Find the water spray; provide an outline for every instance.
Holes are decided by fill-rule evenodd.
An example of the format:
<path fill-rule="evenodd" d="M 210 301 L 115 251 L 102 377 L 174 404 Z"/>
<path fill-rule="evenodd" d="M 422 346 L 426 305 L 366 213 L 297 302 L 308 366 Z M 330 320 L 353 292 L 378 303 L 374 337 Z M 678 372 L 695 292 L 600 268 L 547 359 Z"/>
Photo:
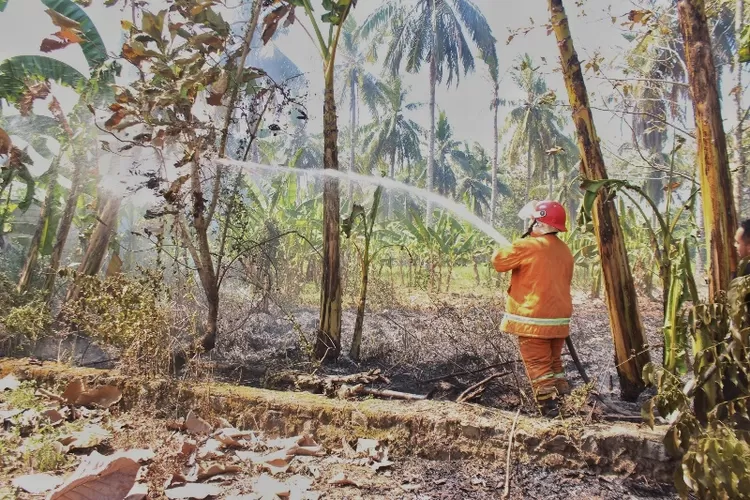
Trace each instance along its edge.
<path fill-rule="evenodd" d="M 226 159 L 217 159 L 216 162 L 229 166 L 239 167 L 245 170 L 250 170 L 311 176 L 319 178 L 330 178 L 355 181 L 361 183 L 381 186 L 386 189 L 403 192 L 413 195 L 442 207 L 458 218 L 467 222 L 502 246 L 508 246 L 512 244 L 494 228 L 463 205 L 432 192 L 413 186 L 408 185 L 387 177 L 378 177 L 329 169 L 302 169 L 284 166 L 266 165 L 254 162 L 248 162 Z"/>

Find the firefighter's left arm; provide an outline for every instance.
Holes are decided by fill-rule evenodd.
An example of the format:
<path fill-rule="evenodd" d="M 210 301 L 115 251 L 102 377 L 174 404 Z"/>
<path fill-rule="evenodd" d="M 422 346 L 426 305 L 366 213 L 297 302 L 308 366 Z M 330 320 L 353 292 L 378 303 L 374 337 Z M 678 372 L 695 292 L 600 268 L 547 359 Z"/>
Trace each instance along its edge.
<path fill-rule="evenodd" d="M 495 251 L 491 259 L 492 264 L 497 272 L 507 272 L 520 266 L 524 261 L 527 254 L 525 242 L 527 240 L 518 240 L 509 246 L 502 247 Z"/>

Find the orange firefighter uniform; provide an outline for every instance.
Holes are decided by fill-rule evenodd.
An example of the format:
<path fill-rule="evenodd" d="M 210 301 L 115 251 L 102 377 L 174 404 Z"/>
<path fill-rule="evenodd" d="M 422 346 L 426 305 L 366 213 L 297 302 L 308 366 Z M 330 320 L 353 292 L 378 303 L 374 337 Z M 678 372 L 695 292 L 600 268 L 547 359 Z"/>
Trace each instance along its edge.
<path fill-rule="evenodd" d="M 518 336 L 520 352 L 537 399 L 541 401 L 570 391 L 565 376 L 561 356 L 562 347 L 569 334 L 569 326 L 572 309 L 571 285 L 574 263 L 573 256 L 567 245 L 554 234 L 533 235 L 528 238 L 518 240 L 511 246 L 497 250 L 492 257 L 492 263 L 497 272 L 511 271 L 511 281 L 506 303 L 506 310 L 501 325 L 501 331 Z"/>

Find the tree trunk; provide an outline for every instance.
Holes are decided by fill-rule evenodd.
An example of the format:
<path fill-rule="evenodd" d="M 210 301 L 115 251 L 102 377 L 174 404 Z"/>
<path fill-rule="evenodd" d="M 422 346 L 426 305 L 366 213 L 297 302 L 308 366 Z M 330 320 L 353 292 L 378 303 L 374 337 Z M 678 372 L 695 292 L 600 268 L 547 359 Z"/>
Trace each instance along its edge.
<path fill-rule="evenodd" d="M 603 193 L 595 198 L 593 218 L 600 256 L 605 293 L 615 349 L 616 365 L 620 381 L 621 395 L 624 400 L 635 400 L 645 387 L 642 377 L 643 366 L 650 361 L 649 351 L 644 348 L 645 340 L 641 318 L 637 305 L 637 297 L 622 233 L 614 200 Z M 582 161 L 582 177 L 595 180 L 608 178 L 594 124 L 582 71 L 572 40 L 567 17 L 561 0 L 548 0 L 552 23 L 560 51 L 560 58 L 577 134 L 578 143 Z"/>
<path fill-rule="evenodd" d="M 496 83 L 494 87 L 493 103 L 494 109 L 494 113 L 493 128 L 494 132 L 493 141 L 493 159 L 491 175 L 491 191 L 490 214 L 489 216 L 490 224 L 494 223 L 495 210 L 497 201 L 497 185 L 498 163 L 499 133 L 498 128 L 499 94 L 499 85 Z"/>
<path fill-rule="evenodd" d="M 35 268 L 39 253 L 42 237 L 48 225 L 57 187 L 59 166 L 61 159 L 61 155 L 58 155 L 53 161 L 50 167 L 49 174 L 49 180 L 46 195 L 41 207 L 39 216 L 39 220 L 30 244 L 25 262 L 19 280 L 17 287 L 18 293 L 22 294 L 28 291 Z"/>
<path fill-rule="evenodd" d="M 745 179 L 746 175 L 745 154 L 743 145 L 744 127 L 743 90 L 742 78 L 743 64 L 739 60 L 739 55 L 735 62 L 736 84 L 734 91 L 734 95 L 736 106 L 736 119 L 735 138 L 736 170 L 734 198 L 737 216 L 741 218 L 743 214 L 743 204 Z M 744 28 L 744 0 L 737 0 L 736 4 L 735 21 L 735 36 L 738 40 Z"/>
<path fill-rule="evenodd" d="M 708 259 L 709 283 L 709 302 L 715 301 L 719 292 L 727 290 L 731 274 L 736 270 L 737 260 L 733 239 L 737 221 L 732 195 L 732 188 L 725 134 L 722 125 L 721 110 L 709 31 L 702 0 L 679 0 L 678 5 L 679 22 L 684 42 L 689 82 L 696 124 L 701 188 L 704 216 L 704 225 Z"/>
<path fill-rule="evenodd" d="M 387 214 L 389 219 L 393 218 L 395 192 L 386 192 L 388 202 L 387 207 Z M 396 150 L 394 149 L 391 154 L 390 160 L 389 171 L 389 176 L 391 179 L 395 179 Z"/>
<path fill-rule="evenodd" d="M 206 215 L 206 209 L 201 180 L 200 154 L 196 151 L 192 162 L 191 179 L 193 225 L 197 242 L 197 247 L 193 245 L 185 229 L 184 237 L 195 263 L 197 272 L 206 297 L 209 314 L 203 326 L 204 330 L 201 340 L 201 347 L 206 351 L 212 350 L 215 346 L 218 323 L 219 300 L 217 275 L 214 266 L 210 246 L 208 231 L 210 223 Z"/>
<path fill-rule="evenodd" d="M 436 52 L 437 40 L 437 17 L 436 0 L 432 0 L 432 38 L 433 42 L 430 51 L 429 69 L 430 87 L 430 120 L 429 143 L 426 186 L 429 192 L 433 192 L 434 178 L 435 144 L 435 128 L 436 124 L 435 119 L 436 97 L 437 73 L 437 56 Z M 432 216 L 432 203 L 428 200 L 426 212 L 426 226 L 431 228 Z"/>
<path fill-rule="evenodd" d="M 74 158 L 75 167 L 71 181 L 71 185 L 64 209 L 60 221 L 56 237 L 56 241 L 52 251 L 50 265 L 44 287 L 45 295 L 49 301 L 52 295 L 55 282 L 62 258 L 62 254 L 68 237 L 77 205 L 80 189 L 81 179 L 85 168 L 83 155 L 77 154 Z"/>
<path fill-rule="evenodd" d="M 104 206 L 99 214 L 99 220 L 89 240 L 84 256 L 77 270 L 78 274 L 90 276 L 94 276 L 98 274 L 101 269 L 109 244 L 111 236 L 116 227 L 121 201 L 120 197 L 112 197 L 105 202 Z M 78 289 L 74 284 L 69 289 L 65 301 L 68 302 L 77 298 L 78 294 Z"/>
<path fill-rule="evenodd" d="M 365 242 L 365 247 L 362 261 L 361 278 L 361 286 L 358 303 L 355 322 L 352 342 L 349 355 L 352 360 L 359 362 L 360 358 L 363 324 L 365 314 L 367 291 L 369 276 L 369 268 L 370 264 L 369 259 L 369 246 L 370 242 L 368 237 Z"/>
<path fill-rule="evenodd" d="M 341 299 L 340 266 L 340 203 L 337 179 L 326 177 L 324 187 L 324 210 L 323 223 L 324 227 L 323 246 L 323 273 L 321 286 L 320 321 L 315 347 L 315 357 L 324 362 L 336 361 L 341 351 Z M 338 135 L 333 72 L 326 71 L 324 106 L 324 169 L 338 170 Z"/>
<path fill-rule="evenodd" d="M 356 172 L 356 155 L 357 133 L 357 114 L 356 101 L 357 97 L 356 90 L 356 83 L 357 73 L 355 68 L 352 72 L 350 95 L 350 123 L 351 129 L 350 134 L 351 138 L 350 155 L 350 164 L 349 169 L 350 173 Z M 350 202 L 353 202 L 353 182 L 349 179 L 348 186 L 348 195 Z"/>

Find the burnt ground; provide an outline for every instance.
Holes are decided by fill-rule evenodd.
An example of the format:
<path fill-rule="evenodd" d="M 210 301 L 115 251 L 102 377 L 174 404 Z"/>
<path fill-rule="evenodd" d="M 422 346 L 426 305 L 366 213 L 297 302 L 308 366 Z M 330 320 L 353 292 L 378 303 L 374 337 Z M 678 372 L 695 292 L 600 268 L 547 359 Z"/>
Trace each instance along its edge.
<path fill-rule="evenodd" d="M 502 299 L 462 294 L 441 296 L 427 303 L 368 311 L 365 321 L 361 363 L 354 363 L 348 356 L 355 316 L 353 308 L 344 311 L 342 356 L 337 364 L 317 368 L 317 373 L 348 374 L 379 368 L 391 382 L 379 387 L 418 394 L 430 393 L 433 399 L 453 400 L 467 387 L 478 382 L 494 371 L 511 373 L 492 382 L 477 403 L 531 415 L 536 412 L 514 338 L 499 332 L 498 326 L 502 317 Z M 235 321 L 225 320 L 216 350 L 211 355 L 212 377 L 230 382 L 265 388 L 290 389 L 290 375 L 315 371 L 305 351 L 307 343 L 313 342 L 318 319 L 317 308 L 273 304 L 269 313 L 234 313 Z M 369 498 L 460 499 L 502 498 L 506 464 L 472 459 L 453 461 L 434 461 L 411 456 L 399 458 L 397 467 L 376 474 L 342 463 L 322 475 L 325 482 L 343 467 L 348 477 L 357 481 L 359 487 L 324 487 L 325 498 L 345 499 Z M 653 484 L 640 477 L 601 476 L 589 471 L 556 470 L 512 463 L 511 498 L 603 498 L 678 498 L 671 485 Z M 575 309 L 571 327 L 573 341 L 588 374 L 594 381 L 594 390 L 607 400 L 618 400 L 619 392 L 608 315 L 603 301 L 582 294 L 574 296 Z M 658 302 L 640 299 L 640 311 L 652 350 L 652 361 L 661 361 L 661 311 Z M 601 406 L 592 405 L 594 398 L 590 395 L 576 404 L 575 412 L 593 421 L 602 417 Z M 563 353 L 567 373 L 574 387 L 583 383 L 566 349 Z M 144 416 L 145 423 L 132 422 L 135 429 L 164 427 L 164 422 Z M 638 415 L 640 404 L 620 405 L 634 415 Z M 445 377 L 451 374 L 498 366 L 478 373 Z M 162 433 L 155 431 L 150 442 Z"/>
<path fill-rule="evenodd" d="M 418 394 L 430 394 L 433 399 L 454 400 L 464 390 L 492 373 L 511 372 L 489 384 L 480 402 L 489 406 L 532 414 L 536 409 L 530 404 L 531 394 L 514 337 L 500 333 L 498 328 L 502 317 L 502 300 L 455 294 L 416 308 L 385 309 L 367 314 L 363 333 L 362 362 L 354 363 L 348 356 L 355 316 L 353 309 L 345 311 L 342 320 L 343 338 L 342 355 L 338 363 L 320 368 L 326 374 L 349 374 L 379 368 L 392 383 L 378 387 Z M 304 342 L 313 342 L 318 318 L 317 308 L 298 309 L 251 315 L 241 329 L 220 339 L 214 357 L 220 368 L 214 375 L 236 383 L 268 388 L 287 389 L 289 377 L 279 377 L 282 373 L 311 371 L 312 367 L 304 352 Z M 575 309 L 571 327 L 571 337 L 597 394 L 609 401 L 619 401 L 619 389 L 608 317 L 604 301 L 579 294 L 574 297 Z M 661 362 L 661 309 L 657 302 L 641 298 L 640 309 L 649 341 L 652 361 Z M 582 387 L 583 381 L 565 347 L 563 356 L 570 381 L 574 387 Z M 639 416 L 640 404 L 618 403 L 621 410 Z M 445 377 L 454 373 L 469 372 L 493 366 L 481 372 Z M 648 392 L 641 396 L 641 401 L 650 396 Z"/>

